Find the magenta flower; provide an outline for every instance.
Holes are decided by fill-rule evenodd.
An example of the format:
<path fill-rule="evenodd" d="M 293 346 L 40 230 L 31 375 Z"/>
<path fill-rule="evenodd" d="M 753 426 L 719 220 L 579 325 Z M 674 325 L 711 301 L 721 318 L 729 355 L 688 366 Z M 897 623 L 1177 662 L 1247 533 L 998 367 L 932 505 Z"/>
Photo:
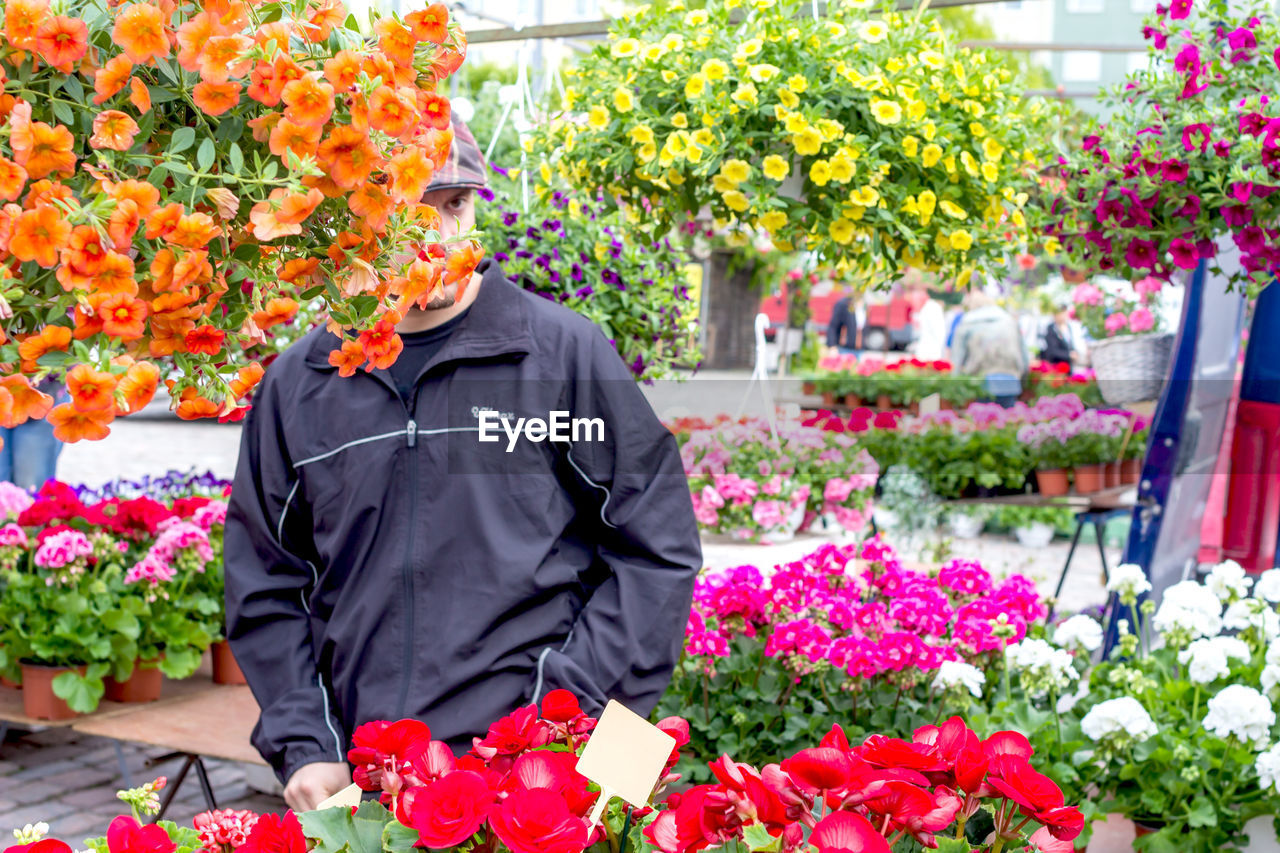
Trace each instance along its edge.
<path fill-rule="evenodd" d="M 22 547 L 26 547 L 28 543 L 28 538 L 23 528 L 15 523 L 9 523 L 0 528 L 0 547 L 10 547 L 15 546 Z"/>
<path fill-rule="evenodd" d="M 1155 317 L 1149 309 L 1140 306 L 1134 309 L 1129 316 L 1129 328 L 1134 333 L 1140 333 L 1151 330 L 1155 324 Z"/>
<path fill-rule="evenodd" d="M 1266 234 L 1259 226 L 1249 225 L 1234 235 L 1234 240 L 1242 252 L 1247 255 L 1260 255 L 1266 251 Z"/>
<path fill-rule="evenodd" d="M 1183 162 L 1175 160 L 1167 160 L 1162 165 L 1162 176 L 1164 180 L 1168 182 L 1181 183 L 1185 182 L 1189 174 L 1189 168 L 1187 164 Z"/>
<path fill-rule="evenodd" d="M 1194 77 L 1201 71 L 1202 65 L 1199 49 L 1195 44 L 1186 44 L 1175 57 L 1174 67 L 1177 72 L 1187 74 Z"/>
<path fill-rule="evenodd" d="M 1155 244 L 1148 240 L 1132 240 L 1126 249 L 1124 258 L 1128 264 L 1135 269 L 1154 269 L 1158 260 Z"/>
<path fill-rule="evenodd" d="M 1144 40 L 1151 40 L 1154 47 L 1158 50 L 1164 50 L 1167 46 L 1168 37 L 1164 32 L 1156 28 L 1149 26 L 1144 26 L 1142 32 Z M 1277 64 L 1280 65 L 1280 59 Z"/>
<path fill-rule="evenodd" d="M 1115 334 L 1125 329 L 1128 323 L 1128 319 L 1123 312 L 1115 312 L 1107 316 L 1104 324 L 1106 331 L 1110 334 Z"/>
<path fill-rule="evenodd" d="M 1182 132 L 1182 142 L 1185 153 L 1198 149 L 1203 155 L 1208 147 L 1213 129 L 1213 125 L 1206 123 L 1199 123 L 1185 127 Z M 1200 136 L 1198 144 L 1196 140 L 1196 136 Z"/>
<path fill-rule="evenodd" d="M 1169 11 L 1169 17 L 1173 20 L 1179 20 L 1186 19 L 1189 15 L 1193 4 L 1191 0 L 1171 0 Z"/>
<path fill-rule="evenodd" d="M 1252 55 L 1252 51 L 1258 46 L 1254 33 L 1248 27 L 1241 27 L 1230 33 L 1228 37 L 1228 44 L 1233 52 L 1230 61 L 1234 63 L 1249 59 Z"/>
<path fill-rule="evenodd" d="M 1179 268 L 1189 270 L 1195 268 L 1199 262 L 1199 254 L 1195 245 L 1189 241 L 1182 238 L 1175 238 L 1171 243 L 1169 249 L 1175 263 Z"/>
<path fill-rule="evenodd" d="M 1249 224 L 1252 220 L 1253 214 L 1251 209 L 1243 205 L 1238 204 L 1236 205 L 1229 205 L 1222 208 L 1222 214 L 1224 222 L 1229 226 L 1235 228 L 1241 227 Z"/>

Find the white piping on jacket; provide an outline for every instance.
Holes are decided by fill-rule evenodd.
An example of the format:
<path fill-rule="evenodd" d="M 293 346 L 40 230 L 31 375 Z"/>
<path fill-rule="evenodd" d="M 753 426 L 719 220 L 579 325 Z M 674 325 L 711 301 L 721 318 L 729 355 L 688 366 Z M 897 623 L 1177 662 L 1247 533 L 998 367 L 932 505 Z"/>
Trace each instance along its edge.
<path fill-rule="evenodd" d="M 611 499 L 611 492 L 607 487 L 594 482 L 587 476 L 573 459 L 567 448 L 565 454 L 571 465 L 587 484 L 605 493 L 605 499 L 602 504 L 600 510 L 600 518 L 603 523 L 610 528 L 617 529 L 615 525 L 608 520 L 605 515 L 605 511 Z"/>

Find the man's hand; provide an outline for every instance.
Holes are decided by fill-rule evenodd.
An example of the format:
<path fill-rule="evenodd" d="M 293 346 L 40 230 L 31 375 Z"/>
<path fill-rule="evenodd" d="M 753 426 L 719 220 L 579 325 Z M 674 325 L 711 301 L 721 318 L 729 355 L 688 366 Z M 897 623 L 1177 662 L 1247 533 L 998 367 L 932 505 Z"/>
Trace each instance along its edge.
<path fill-rule="evenodd" d="M 342 762 L 317 762 L 304 765 L 294 772 L 285 786 L 284 797 L 288 806 L 295 812 L 300 812 L 314 810 L 321 802 L 352 784 L 351 772 L 347 764 Z"/>

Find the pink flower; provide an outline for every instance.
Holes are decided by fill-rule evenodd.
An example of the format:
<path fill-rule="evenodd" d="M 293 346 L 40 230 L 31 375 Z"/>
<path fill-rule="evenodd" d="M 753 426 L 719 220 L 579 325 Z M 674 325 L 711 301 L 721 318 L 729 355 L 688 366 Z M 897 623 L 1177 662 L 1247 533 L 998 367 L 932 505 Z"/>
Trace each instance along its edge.
<path fill-rule="evenodd" d="M 1170 252 L 1176 265 L 1182 269 L 1194 269 L 1199 263 L 1199 253 L 1195 245 L 1189 241 L 1182 238 L 1175 238 L 1170 245 Z"/>
<path fill-rule="evenodd" d="M 34 504 L 34 498 L 24 489 L 10 482 L 0 480 L 0 516 L 7 517 L 15 517 Z"/>
<path fill-rule="evenodd" d="M 92 556 L 92 547 L 85 534 L 74 530 L 64 530 L 46 538 L 36 551 L 35 562 L 37 566 L 55 569 L 66 567 L 78 558 Z"/>
<path fill-rule="evenodd" d="M 1092 306 L 1102 305 L 1103 295 L 1100 289 L 1093 285 L 1087 282 L 1079 285 L 1073 290 L 1072 299 L 1076 304 Z"/>
<path fill-rule="evenodd" d="M 0 528 L 0 547 L 14 546 L 25 547 L 28 545 L 28 538 L 23 528 L 15 523 L 9 523 Z"/>
<path fill-rule="evenodd" d="M 1123 312 L 1114 312 L 1105 319 L 1105 329 L 1110 334 L 1114 334 L 1126 328 L 1128 324 L 1128 319 Z"/>
<path fill-rule="evenodd" d="M 1150 310 L 1144 307 L 1137 307 L 1130 313 L 1129 320 L 1129 327 L 1132 332 L 1137 333 L 1148 331 L 1153 328 L 1155 324 L 1155 320 L 1154 316 Z"/>
<path fill-rule="evenodd" d="M 784 519 L 782 505 L 779 501 L 771 500 L 759 500 L 752 506 L 752 517 L 755 522 L 766 530 L 775 528 L 781 525 Z"/>
<path fill-rule="evenodd" d="M 824 500 L 836 503 L 841 503 L 847 499 L 852 490 L 852 483 L 848 480 L 836 477 L 827 481 L 824 487 L 823 494 Z"/>
<path fill-rule="evenodd" d="M 227 509 L 227 503 L 222 501 L 213 501 L 197 509 L 192 516 L 192 521 L 205 531 L 209 531 L 213 526 L 225 524 Z"/>
<path fill-rule="evenodd" d="M 1140 280 L 1134 284 L 1134 288 L 1137 294 L 1143 297 L 1160 293 L 1164 283 L 1158 278 L 1154 276 L 1149 276 Z"/>
<path fill-rule="evenodd" d="M 835 506 L 834 513 L 836 521 L 845 531 L 853 533 L 859 532 L 866 526 L 866 516 L 856 508 L 851 508 L 843 506 Z"/>
<path fill-rule="evenodd" d="M 722 496 L 711 485 L 707 485 L 699 492 L 702 503 L 714 509 L 718 509 L 723 507 L 725 502 Z"/>

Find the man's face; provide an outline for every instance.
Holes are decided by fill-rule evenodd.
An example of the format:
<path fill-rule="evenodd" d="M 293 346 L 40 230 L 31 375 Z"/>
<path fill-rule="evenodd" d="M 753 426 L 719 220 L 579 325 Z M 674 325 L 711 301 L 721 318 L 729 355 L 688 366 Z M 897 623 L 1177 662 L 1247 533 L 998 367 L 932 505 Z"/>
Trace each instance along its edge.
<path fill-rule="evenodd" d="M 454 188 L 427 192 L 422 198 L 422 202 L 436 208 L 441 218 L 440 235 L 446 240 L 469 231 L 475 227 L 475 191 L 465 188 Z M 448 285 L 428 301 L 423 310 L 436 310 L 454 306 L 458 287 L 456 283 Z M 407 258 L 402 261 L 407 264 L 413 258 Z"/>

